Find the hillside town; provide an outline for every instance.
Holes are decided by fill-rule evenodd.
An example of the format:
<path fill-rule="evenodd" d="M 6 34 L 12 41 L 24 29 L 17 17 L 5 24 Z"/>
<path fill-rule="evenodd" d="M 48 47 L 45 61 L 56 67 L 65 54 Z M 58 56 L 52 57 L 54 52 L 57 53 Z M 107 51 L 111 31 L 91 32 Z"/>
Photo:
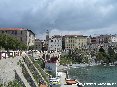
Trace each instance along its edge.
<path fill-rule="evenodd" d="M 32 30 L 23 28 L 0 28 L 0 35 L 2 35 L 6 37 L 3 40 L 6 42 L 2 43 L 2 36 L 0 38 L 0 81 L 0 87 L 72 87 L 71 85 L 69 86 L 63 84 L 73 84 L 69 82 L 75 83 L 79 81 L 71 80 L 64 80 L 68 77 L 67 75 L 67 71 L 66 69 L 73 64 L 86 64 L 90 65 L 93 63 L 100 64 L 98 63 L 104 64 L 105 63 L 109 64 L 111 63 L 116 64 L 117 58 L 116 59 L 117 55 L 116 56 L 117 50 L 117 34 L 111 35 L 112 34 L 98 35 L 91 35 L 87 36 L 83 35 L 54 35 L 50 37 L 49 31 L 47 29 L 46 34 L 46 38 L 45 40 L 41 40 L 41 39 L 36 37 L 35 33 Z M 15 38 L 16 39 L 24 44 L 22 47 L 26 49 L 21 49 L 20 45 L 17 44 L 16 46 L 9 43 L 9 37 Z M 113 60 L 109 59 L 110 58 L 109 56 L 114 56 L 113 58 L 115 58 Z M 108 56 L 108 58 L 107 60 L 104 56 Z M 56 86 L 52 84 L 57 84 L 60 86 Z M 75 87 L 79 87 L 81 86 L 76 86 L 72 85 Z M 16 85 L 20 85 L 21 86 L 16 86 Z M 65 73 L 60 73 L 63 72 Z"/>
<path fill-rule="evenodd" d="M 109 45 L 116 47 L 117 43 L 117 36 L 116 34 L 114 35 L 109 34 L 111 35 L 104 34 L 106 35 L 94 35 L 96 36 L 92 35 L 94 36 L 89 35 L 91 36 L 77 35 L 63 35 L 65 36 L 58 35 L 54 35 L 50 37 L 48 29 L 46 32 L 46 38 L 45 40 L 41 40 L 41 39 L 35 37 L 35 33 L 31 30 L 22 28 L 0 28 L 0 34 L 4 34 L 12 36 L 16 38 L 20 41 L 24 43 L 28 47 L 33 46 L 33 50 L 44 51 L 55 51 L 60 52 L 68 50 L 72 50 L 76 48 L 80 49 L 84 48 L 82 49 L 90 49 L 94 50 L 92 49 L 98 50 L 98 49 L 101 45 L 106 50 L 108 46 L 111 46 Z"/>

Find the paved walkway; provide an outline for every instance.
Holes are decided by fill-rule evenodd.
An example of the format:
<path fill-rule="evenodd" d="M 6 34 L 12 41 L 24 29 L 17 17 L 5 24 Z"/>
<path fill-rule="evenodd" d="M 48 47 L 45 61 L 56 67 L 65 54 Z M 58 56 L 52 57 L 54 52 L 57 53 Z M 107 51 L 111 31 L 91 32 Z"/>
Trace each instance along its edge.
<path fill-rule="evenodd" d="M 22 70 L 22 68 L 20 67 L 21 66 L 16 63 L 19 62 L 20 59 L 22 62 L 22 57 L 20 56 L 18 56 L 14 58 L 8 58 L 0 60 L 0 79 L 3 79 L 1 80 L 0 81 L 1 82 L 3 83 L 2 80 L 5 82 L 13 81 L 15 78 L 15 74 L 14 70 L 16 70 L 17 73 L 25 85 L 27 87 L 31 87 L 23 75 Z"/>
<path fill-rule="evenodd" d="M 66 73 L 62 72 L 61 73 L 61 80 L 60 78 L 61 83 L 61 87 L 78 87 L 75 85 L 66 85 L 65 79 L 66 77 Z"/>

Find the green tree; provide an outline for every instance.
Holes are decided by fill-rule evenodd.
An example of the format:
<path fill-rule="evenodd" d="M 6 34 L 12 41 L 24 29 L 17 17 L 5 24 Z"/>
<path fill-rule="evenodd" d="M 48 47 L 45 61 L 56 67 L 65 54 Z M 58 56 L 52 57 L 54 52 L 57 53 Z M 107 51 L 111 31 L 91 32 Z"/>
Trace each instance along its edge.
<path fill-rule="evenodd" d="M 0 34 L 0 47 L 5 48 L 7 50 L 11 49 L 14 50 L 21 49 L 19 50 L 24 50 L 28 47 L 23 43 L 21 42 L 17 39 L 16 38 L 9 35 L 4 34 Z"/>
<path fill-rule="evenodd" d="M 108 49 L 109 61 L 109 62 L 114 63 L 114 62 L 116 59 L 116 55 L 113 48 L 111 47 L 113 46 L 109 46 Z"/>
<path fill-rule="evenodd" d="M 96 56 L 98 62 L 99 61 L 101 62 L 104 63 L 102 62 L 109 63 L 109 59 L 107 54 L 103 48 L 101 47 L 99 50 L 99 51 Z"/>
<path fill-rule="evenodd" d="M 105 53 L 105 50 L 101 47 L 99 50 L 99 52 Z"/>

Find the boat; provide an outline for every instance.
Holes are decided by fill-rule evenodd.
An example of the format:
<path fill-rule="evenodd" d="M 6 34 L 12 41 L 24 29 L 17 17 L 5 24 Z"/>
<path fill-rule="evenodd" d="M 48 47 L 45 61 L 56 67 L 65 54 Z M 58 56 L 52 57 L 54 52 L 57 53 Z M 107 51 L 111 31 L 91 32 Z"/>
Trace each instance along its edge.
<path fill-rule="evenodd" d="M 65 79 L 65 80 L 67 84 L 67 85 L 71 85 L 79 83 L 78 82 L 78 81 L 74 79 Z"/>
<path fill-rule="evenodd" d="M 110 63 L 109 62 L 109 66 L 116 66 L 114 64 Z"/>
<path fill-rule="evenodd" d="M 79 87 L 84 87 L 83 84 L 82 84 L 76 79 L 66 79 L 65 77 L 65 80 L 68 86 L 69 85 L 77 85 Z"/>
<path fill-rule="evenodd" d="M 50 85 L 61 85 L 60 82 L 60 78 L 51 78 L 49 79 Z"/>

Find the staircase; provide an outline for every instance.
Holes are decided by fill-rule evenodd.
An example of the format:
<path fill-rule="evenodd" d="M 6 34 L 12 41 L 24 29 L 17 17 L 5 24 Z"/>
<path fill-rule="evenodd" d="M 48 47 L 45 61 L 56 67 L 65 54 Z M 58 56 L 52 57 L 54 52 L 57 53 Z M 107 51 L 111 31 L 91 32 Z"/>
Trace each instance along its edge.
<path fill-rule="evenodd" d="M 26 87 L 31 87 L 27 81 L 24 76 L 20 71 L 16 70 L 15 71 L 18 75 L 25 86 Z"/>
<path fill-rule="evenodd" d="M 25 63 L 23 63 L 28 72 L 36 86 L 37 87 L 38 87 L 38 85 L 33 76 L 29 69 Z"/>

